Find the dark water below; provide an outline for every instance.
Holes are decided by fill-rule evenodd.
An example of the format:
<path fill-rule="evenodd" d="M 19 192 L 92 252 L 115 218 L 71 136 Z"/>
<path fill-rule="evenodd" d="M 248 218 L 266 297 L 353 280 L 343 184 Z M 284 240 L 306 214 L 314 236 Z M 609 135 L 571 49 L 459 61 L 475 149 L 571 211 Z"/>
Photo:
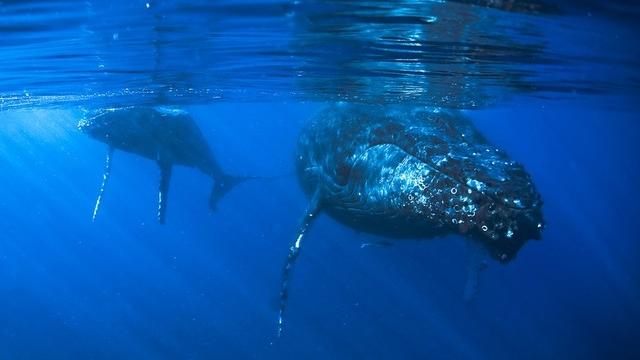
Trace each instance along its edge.
<path fill-rule="evenodd" d="M 130 1 L 0 1 L 0 359 L 355 359 L 603 359 L 634 359 L 639 357 L 640 288 L 638 212 L 640 121 L 637 109 L 640 86 L 637 37 L 640 8 L 632 2 L 446 1 Z M 285 336 L 276 337 L 277 306 L 282 265 L 308 201 L 294 174 L 294 156 L 300 128 L 319 108 L 336 101 L 395 104 L 461 109 L 487 138 L 527 168 L 543 198 L 546 226 L 542 240 L 527 243 L 514 261 L 504 266 L 492 261 L 482 274 L 478 297 L 470 303 L 463 300 L 467 254 L 461 237 L 387 243 L 387 238 L 357 232 L 321 214 L 310 232 L 292 278 Z M 116 151 L 110 181 L 98 220 L 90 222 L 107 147 L 77 131 L 76 124 L 89 110 L 126 105 L 163 105 L 180 107 L 191 114 L 227 172 L 278 177 L 241 184 L 222 199 L 213 215 L 207 208 L 211 179 L 189 168 L 175 168 L 166 225 L 156 222 L 158 168 L 151 160 Z M 386 246 L 364 246 L 379 240 Z"/>

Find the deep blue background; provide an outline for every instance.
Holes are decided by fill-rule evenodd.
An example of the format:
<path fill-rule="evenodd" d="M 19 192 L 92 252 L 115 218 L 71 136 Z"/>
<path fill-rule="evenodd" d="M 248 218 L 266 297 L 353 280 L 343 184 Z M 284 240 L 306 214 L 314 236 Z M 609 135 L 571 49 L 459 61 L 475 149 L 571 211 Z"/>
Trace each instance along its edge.
<path fill-rule="evenodd" d="M 638 355 L 639 289 L 638 182 L 637 158 L 640 136 L 637 114 L 630 99 L 607 97 L 578 98 L 552 101 L 515 98 L 512 105 L 467 112 L 486 136 L 527 167 L 543 196 L 547 228 L 541 241 L 527 243 L 514 262 L 504 266 L 492 262 L 482 276 L 479 296 L 472 304 L 462 301 L 466 259 L 462 240 L 454 237 L 428 241 L 399 243 L 389 248 L 360 248 L 360 243 L 374 241 L 374 236 L 356 233 L 323 215 L 314 223 L 294 273 L 284 338 L 276 339 L 277 300 L 281 267 L 307 202 L 294 176 L 242 184 L 221 201 L 218 213 L 209 214 L 206 203 L 211 181 L 193 169 L 177 168 L 172 179 L 167 225 L 159 226 L 154 218 L 158 170 L 153 162 L 117 151 L 104 205 L 96 223 L 91 223 L 91 213 L 103 166 L 105 147 L 75 130 L 75 123 L 82 114 L 79 110 L 22 110 L 3 113 L 0 138 L 0 359 L 230 358 L 341 358 L 562 359 L 633 358 Z M 322 105 L 297 103 L 221 104 L 188 107 L 227 171 L 236 174 L 279 175 L 292 173 L 297 130 Z"/>
<path fill-rule="evenodd" d="M 508 359 L 640 359 L 639 174 L 637 157 L 640 152 L 638 6 L 631 1 L 561 1 L 562 15 L 525 15 L 454 4 L 404 0 L 349 3 L 341 0 L 289 2 L 224 0 L 146 1 L 10 0 L 0 1 L 0 359 Z M 390 247 L 359 247 L 380 238 L 348 229 L 323 214 L 311 228 L 293 275 L 284 338 L 276 338 L 277 305 L 282 266 L 307 202 L 292 171 L 299 128 L 323 105 L 312 100 L 353 99 L 403 101 L 419 104 L 482 108 L 466 111 L 483 134 L 527 168 L 543 197 L 546 226 L 542 240 L 528 243 L 506 267 L 492 261 L 482 275 L 479 295 L 471 304 L 462 300 L 467 256 L 462 238 L 399 242 Z M 212 180 L 190 168 L 174 169 L 166 226 L 156 222 L 158 168 L 152 161 L 117 151 L 101 212 L 95 224 L 90 221 L 107 149 L 75 130 L 84 108 L 155 103 L 163 98 L 190 111 L 225 169 L 231 174 L 279 176 L 274 179 L 245 182 L 226 195 L 213 215 L 206 207 Z M 434 24 L 423 24 L 434 14 L 439 18 Z"/>

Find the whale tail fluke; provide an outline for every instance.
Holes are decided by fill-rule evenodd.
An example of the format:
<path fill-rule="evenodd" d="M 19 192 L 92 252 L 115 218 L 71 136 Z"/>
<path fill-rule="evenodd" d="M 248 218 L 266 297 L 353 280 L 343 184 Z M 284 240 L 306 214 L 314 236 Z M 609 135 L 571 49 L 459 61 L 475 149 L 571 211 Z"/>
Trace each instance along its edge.
<path fill-rule="evenodd" d="M 237 185 L 247 180 L 255 178 L 248 176 L 237 176 L 223 175 L 217 178 L 216 178 L 210 195 L 209 202 L 209 206 L 212 211 L 216 211 L 218 201 Z"/>
<path fill-rule="evenodd" d="M 214 184 L 209 199 L 209 206 L 212 211 L 216 211 L 218 201 L 223 197 L 237 185 L 248 180 L 267 180 L 265 181 L 276 180 L 294 175 L 291 173 L 287 173 L 282 175 L 268 176 L 234 176 L 225 174 L 217 176 L 213 176 L 214 180 Z"/>

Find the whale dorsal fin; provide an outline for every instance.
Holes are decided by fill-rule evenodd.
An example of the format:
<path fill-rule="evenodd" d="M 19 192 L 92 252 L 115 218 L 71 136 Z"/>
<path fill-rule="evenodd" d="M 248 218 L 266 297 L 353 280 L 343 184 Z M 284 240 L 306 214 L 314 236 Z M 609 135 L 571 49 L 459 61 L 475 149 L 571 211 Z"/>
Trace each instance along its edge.
<path fill-rule="evenodd" d="M 165 220 L 167 205 L 169 187 L 172 171 L 172 164 L 169 162 L 164 162 L 159 159 L 158 164 L 160 168 L 160 177 L 158 195 L 158 209 L 157 214 L 158 220 L 160 224 L 164 224 Z"/>
<path fill-rule="evenodd" d="M 298 229 L 296 238 L 293 244 L 290 246 L 288 255 L 282 273 L 282 278 L 279 304 L 278 325 L 278 336 L 281 336 L 284 328 L 284 313 L 288 296 L 288 284 L 290 280 L 291 271 L 299 254 L 302 245 L 302 241 L 314 219 L 321 209 L 321 193 L 320 189 L 317 189 L 312 197 L 304 216 Z"/>

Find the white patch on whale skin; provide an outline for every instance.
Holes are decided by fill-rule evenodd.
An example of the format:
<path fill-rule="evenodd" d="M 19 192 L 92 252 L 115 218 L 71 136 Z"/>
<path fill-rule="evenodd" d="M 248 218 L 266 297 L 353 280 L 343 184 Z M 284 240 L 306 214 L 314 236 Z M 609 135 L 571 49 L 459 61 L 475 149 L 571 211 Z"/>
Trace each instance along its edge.
<path fill-rule="evenodd" d="M 474 179 L 468 179 L 466 183 L 466 185 L 477 190 L 478 191 L 482 192 L 482 191 L 486 190 L 486 184 L 484 184 L 484 183 Z"/>
<path fill-rule="evenodd" d="M 188 115 L 187 111 L 186 111 L 182 109 L 165 106 L 158 106 L 153 108 L 153 109 L 162 114 L 166 115 L 170 115 L 174 116 L 179 115 Z"/>

